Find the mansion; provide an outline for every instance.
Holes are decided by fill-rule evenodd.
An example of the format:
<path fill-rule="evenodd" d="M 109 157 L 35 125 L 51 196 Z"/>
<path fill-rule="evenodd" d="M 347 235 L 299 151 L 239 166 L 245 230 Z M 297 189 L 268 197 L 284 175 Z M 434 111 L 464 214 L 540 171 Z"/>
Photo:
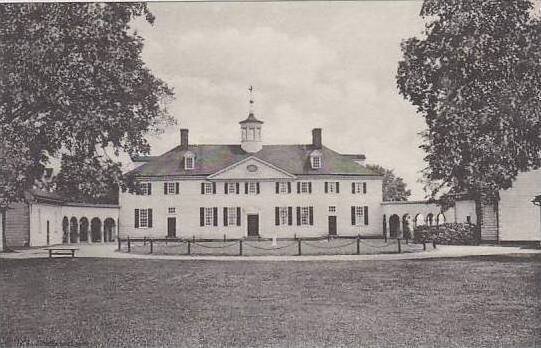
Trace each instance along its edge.
<path fill-rule="evenodd" d="M 295 145 L 264 145 L 262 141 L 263 123 L 250 111 L 248 117 L 240 123 L 240 144 L 222 145 L 190 144 L 188 129 L 180 129 L 179 145 L 162 155 L 131 158 L 136 168 L 125 174 L 133 177 L 137 184 L 136 192 L 120 192 L 118 204 L 101 204 L 75 203 L 52 192 L 32 190 L 23 202 L 12 204 L 0 224 L 7 246 L 15 248 L 77 243 L 104 243 L 127 237 L 170 238 L 267 238 L 341 236 L 381 237 L 400 238 L 406 230 L 411 231 L 418 225 L 438 225 L 446 222 L 473 223 L 477 221 L 476 211 L 481 213 L 481 241 L 489 243 L 540 243 L 541 235 L 541 169 L 518 174 L 511 189 L 500 191 L 500 200 L 497 205 L 476 207 L 476 201 L 460 200 L 444 212 L 436 203 L 427 201 L 383 202 L 383 177 L 364 166 L 365 156 L 360 154 L 341 154 L 325 146 L 320 128 L 313 128 L 311 143 Z"/>

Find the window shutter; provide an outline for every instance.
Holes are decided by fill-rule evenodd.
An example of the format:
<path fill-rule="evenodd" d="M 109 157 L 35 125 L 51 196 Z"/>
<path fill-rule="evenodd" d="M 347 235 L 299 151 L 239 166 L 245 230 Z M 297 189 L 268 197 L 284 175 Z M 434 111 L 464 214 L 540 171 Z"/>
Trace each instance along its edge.
<path fill-rule="evenodd" d="M 175 184 L 175 188 L 176 194 L 179 194 L 179 184 L 177 181 Z"/>
<path fill-rule="evenodd" d="M 227 207 L 224 207 L 223 210 L 223 222 L 224 226 L 228 226 L 228 212 Z"/>
<path fill-rule="evenodd" d="M 313 225 L 313 208 L 311 205 L 309 208 L 309 224 L 312 225 Z"/>
<path fill-rule="evenodd" d="M 368 206 L 364 206 L 364 224 L 367 225 L 368 225 L 369 221 L 368 220 Z"/>
<path fill-rule="evenodd" d="M 292 211 L 292 207 L 288 207 L 288 225 L 292 225 L 292 219 L 293 215 Z"/>
<path fill-rule="evenodd" d="M 152 183 L 148 182 L 150 183 L 147 183 L 147 189 L 148 195 L 151 195 L 152 193 Z"/>
<path fill-rule="evenodd" d="M 237 182 L 236 185 L 236 194 L 239 194 L 240 190 L 240 183 Z"/>
<path fill-rule="evenodd" d="M 276 194 L 280 193 L 279 192 L 279 182 L 276 182 L 275 185 Z"/>
<path fill-rule="evenodd" d="M 224 184 L 224 194 L 228 194 L 228 184 L 226 181 Z"/>
<path fill-rule="evenodd" d="M 363 194 L 366 194 L 367 192 L 367 183 L 365 182 L 363 182 Z"/>
<path fill-rule="evenodd" d="M 201 194 L 204 194 L 205 192 L 205 183 L 201 183 Z"/>
<path fill-rule="evenodd" d="M 212 185 L 213 194 L 216 194 L 216 182 L 213 182 Z"/>
<path fill-rule="evenodd" d="M 291 182 L 286 183 L 288 184 L 288 193 L 291 193 Z"/>
<path fill-rule="evenodd" d="M 281 225 L 280 224 L 279 207 L 275 207 L 275 225 L 277 226 Z"/>
<path fill-rule="evenodd" d="M 200 226 L 204 226 L 204 209 L 202 206 L 200 209 Z"/>
<path fill-rule="evenodd" d="M 258 182 L 257 181 L 256 186 L 257 194 L 260 194 L 260 183 Z"/>
<path fill-rule="evenodd" d="M 139 209 L 135 209 L 134 214 L 134 219 L 135 217 L 134 224 L 135 228 L 139 228 Z"/>
<path fill-rule="evenodd" d="M 241 208 L 239 207 L 235 208 L 237 209 L 237 226 L 240 226 L 241 224 Z"/>
<path fill-rule="evenodd" d="M 167 188 L 168 185 L 167 182 L 164 182 L 164 194 L 167 195 L 168 194 L 167 190 L 168 186 Z"/>
<path fill-rule="evenodd" d="M 351 191 L 354 195 L 355 191 L 355 184 L 353 181 L 351 187 Z"/>
<path fill-rule="evenodd" d="M 312 191 L 312 184 L 310 181 L 308 184 L 308 191 L 311 195 Z"/>
<path fill-rule="evenodd" d="M 296 207 L 296 215 L 297 225 L 300 225 L 301 223 L 300 208 L 301 207 Z"/>
<path fill-rule="evenodd" d="M 325 182 L 324 184 L 325 190 L 324 188 L 325 193 L 328 193 L 328 182 Z"/>
<path fill-rule="evenodd" d="M 297 193 L 300 193 L 300 186 L 301 186 L 300 182 L 297 182 Z"/>
<path fill-rule="evenodd" d="M 339 182 L 336 182 L 336 193 L 339 193 Z"/>
<path fill-rule="evenodd" d="M 248 194 L 248 182 L 245 182 L 245 194 Z"/>
<path fill-rule="evenodd" d="M 351 224 L 354 226 L 356 224 L 355 213 L 355 207 L 353 206 L 351 206 Z"/>
<path fill-rule="evenodd" d="M 213 224 L 214 226 L 218 226 L 218 211 L 217 207 L 214 207 L 213 210 Z"/>
<path fill-rule="evenodd" d="M 152 209 L 148 209 L 148 227 L 152 227 L 152 221 L 153 223 L 152 216 Z"/>

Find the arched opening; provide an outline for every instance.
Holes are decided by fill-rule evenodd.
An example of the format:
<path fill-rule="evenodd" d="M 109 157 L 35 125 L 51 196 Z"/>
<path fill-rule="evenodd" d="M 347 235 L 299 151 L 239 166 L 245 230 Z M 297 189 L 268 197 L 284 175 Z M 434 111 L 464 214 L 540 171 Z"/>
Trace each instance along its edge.
<path fill-rule="evenodd" d="M 109 242 L 114 241 L 114 240 L 115 220 L 111 218 L 108 218 L 104 220 L 104 238 L 105 242 Z"/>
<path fill-rule="evenodd" d="M 433 226 L 434 221 L 434 217 L 432 213 L 429 213 L 426 218 L 426 224 L 429 226 Z"/>
<path fill-rule="evenodd" d="M 400 218 L 398 215 L 394 214 L 389 218 L 389 225 L 390 237 L 392 238 L 396 238 L 399 236 L 400 228 Z"/>
<path fill-rule="evenodd" d="M 414 219 L 414 228 L 421 226 L 425 224 L 424 216 L 420 213 L 416 215 Z"/>
<path fill-rule="evenodd" d="M 63 234 L 62 239 L 62 243 L 68 243 L 69 239 L 69 219 L 66 217 L 64 217 L 62 223 L 62 228 Z"/>
<path fill-rule="evenodd" d="M 91 241 L 94 242 L 100 242 L 101 240 L 102 228 L 102 224 L 100 219 L 98 218 L 93 218 L 91 221 Z"/>
<path fill-rule="evenodd" d="M 446 221 L 445 215 L 443 213 L 439 213 L 436 217 L 436 223 L 438 226 L 445 223 Z"/>
<path fill-rule="evenodd" d="M 73 217 L 70 220 L 70 242 L 73 243 L 77 243 L 78 233 L 78 223 L 77 218 Z"/>
<path fill-rule="evenodd" d="M 406 213 L 402 217 L 402 227 L 403 235 L 404 239 L 411 239 L 412 237 L 412 232 L 410 227 L 411 223 L 410 224 L 411 219 L 410 215 Z"/>
<path fill-rule="evenodd" d="M 85 217 L 84 217 L 80 219 L 80 231 L 79 229 L 80 237 L 80 241 L 82 242 L 86 242 L 88 241 L 89 223 L 87 218 Z"/>

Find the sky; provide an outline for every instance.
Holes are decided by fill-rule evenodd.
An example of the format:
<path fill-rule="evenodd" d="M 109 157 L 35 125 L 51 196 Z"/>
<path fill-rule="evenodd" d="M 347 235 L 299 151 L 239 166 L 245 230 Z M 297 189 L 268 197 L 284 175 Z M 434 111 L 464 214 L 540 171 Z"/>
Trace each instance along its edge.
<path fill-rule="evenodd" d="M 423 35 L 424 23 L 419 16 L 421 1 L 317 2 L 246 2 L 242 3 L 202 2 L 150 3 L 149 8 L 157 18 L 153 26 L 139 20 L 133 25 L 145 40 L 143 59 L 151 70 L 175 90 L 176 96 L 167 108 L 178 123 L 160 135 L 148 138 L 152 148 L 151 155 L 159 155 L 179 144 L 179 128 L 189 128 L 190 144 L 238 144 L 240 140 L 239 122 L 248 116 L 249 85 L 254 86 L 255 116 L 264 122 L 262 134 L 264 144 L 310 144 L 312 128 L 323 128 L 323 145 L 342 153 L 366 154 L 368 163 L 381 165 L 394 171 L 405 180 L 412 192 L 412 199 L 424 199 L 420 172 L 425 166 L 419 133 L 425 128 L 424 120 L 398 92 L 395 76 L 398 62 L 401 58 L 400 42 L 410 37 Z"/>

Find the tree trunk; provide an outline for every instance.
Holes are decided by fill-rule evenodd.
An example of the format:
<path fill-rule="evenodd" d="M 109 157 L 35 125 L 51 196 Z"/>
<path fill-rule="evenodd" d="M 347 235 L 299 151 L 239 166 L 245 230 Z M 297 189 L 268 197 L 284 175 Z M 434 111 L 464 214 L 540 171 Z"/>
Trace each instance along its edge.
<path fill-rule="evenodd" d="M 0 233 L 1 233 L 2 241 L 2 251 L 4 252 L 8 252 L 9 250 L 7 246 L 6 235 L 5 228 L 6 230 L 5 222 L 6 224 L 6 209 L 0 208 L 1 228 L 2 226 Z"/>

